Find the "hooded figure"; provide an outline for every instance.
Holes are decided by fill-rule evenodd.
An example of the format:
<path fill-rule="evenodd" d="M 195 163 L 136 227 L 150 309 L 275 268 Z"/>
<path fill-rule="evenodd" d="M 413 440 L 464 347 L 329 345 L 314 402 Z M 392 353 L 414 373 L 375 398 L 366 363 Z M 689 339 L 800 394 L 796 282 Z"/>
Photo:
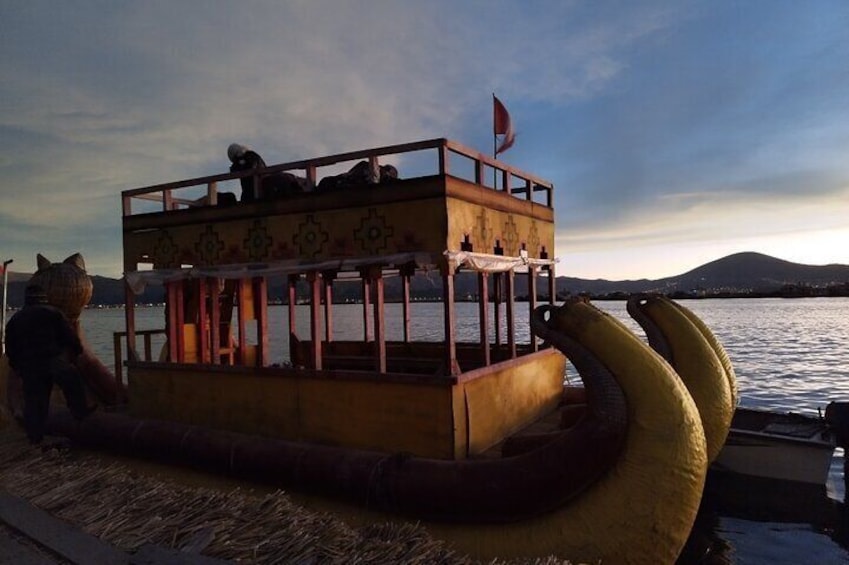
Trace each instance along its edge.
<path fill-rule="evenodd" d="M 88 407 L 82 379 L 73 362 L 83 351 L 82 345 L 63 313 L 47 303 L 47 295 L 43 288 L 33 283 L 26 287 L 24 307 L 13 315 L 6 327 L 6 350 L 10 366 L 21 378 L 24 394 L 24 427 L 31 443 L 37 444 L 42 441 L 49 412 L 49 405 L 53 384 L 58 385 L 63 392 L 69 409 L 74 417 L 79 421 L 85 418 L 93 409 Z"/>
<path fill-rule="evenodd" d="M 234 143 L 229 146 L 227 151 L 228 157 L 231 162 L 230 172 L 238 172 L 255 169 L 263 169 L 267 166 L 262 157 L 257 153 L 246 146 L 236 143 Z M 242 190 L 240 201 L 247 202 L 262 199 L 263 195 L 255 192 L 254 187 L 254 177 L 249 177 L 240 178 Z"/>

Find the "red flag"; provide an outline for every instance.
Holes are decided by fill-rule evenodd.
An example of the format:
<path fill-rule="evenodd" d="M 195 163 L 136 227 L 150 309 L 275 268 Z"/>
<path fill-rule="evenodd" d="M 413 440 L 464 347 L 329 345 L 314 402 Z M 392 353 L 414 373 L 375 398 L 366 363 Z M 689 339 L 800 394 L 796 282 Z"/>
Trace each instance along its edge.
<path fill-rule="evenodd" d="M 503 135 L 501 143 L 495 150 L 495 155 L 505 151 L 511 147 L 515 140 L 515 133 L 513 129 L 511 119 L 509 114 L 505 107 L 498 98 L 493 95 L 494 109 L 493 121 L 494 125 L 494 135 Z"/>

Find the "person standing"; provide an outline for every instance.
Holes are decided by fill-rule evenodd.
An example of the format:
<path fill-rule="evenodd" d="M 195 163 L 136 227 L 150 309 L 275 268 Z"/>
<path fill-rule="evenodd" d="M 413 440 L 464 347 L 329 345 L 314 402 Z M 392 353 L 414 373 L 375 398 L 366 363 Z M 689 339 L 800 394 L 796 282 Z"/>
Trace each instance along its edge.
<path fill-rule="evenodd" d="M 76 420 L 81 421 L 95 409 L 88 406 L 82 377 L 72 362 L 83 352 L 82 344 L 63 313 L 48 304 L 45 290 L 37 285 L 29 285 L 25 290 L 25 306 L 13 315 L 7 324 L 5 332 L 6 350 L 10 366 L 21 378 L 24 395 L 24 427 L 31 444 L 39 444 L 43 439 L 48 418 L 51 392 L 54 384 L 58 385 L 63 392 L 69 409 Z"/>

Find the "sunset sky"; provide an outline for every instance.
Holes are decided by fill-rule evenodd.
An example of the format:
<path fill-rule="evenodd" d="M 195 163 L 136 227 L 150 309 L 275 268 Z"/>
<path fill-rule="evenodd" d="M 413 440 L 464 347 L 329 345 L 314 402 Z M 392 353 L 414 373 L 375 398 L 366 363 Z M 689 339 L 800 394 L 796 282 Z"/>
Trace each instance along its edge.
<path fill-rule="evenodd" d="M 34 272 L 36 252 L 57 262 L 78 251 L 84 254 L 90 274 L 121 276 L 120 192 L 126 189 L 227 171 L 226 147 L 234 140 L 257 149 L 269 164 L 444 136 L 488 153 L 492 148 L 492 92 L 496 93 L 509 110 L 518 133 L 515 146 L 501 156 L 506 162 L 556 183 L 558 274 L 588 278 L 628 279 L 672 276 L 737 251 L 756 251 L 804 264 L 849 263 L 849 1 L 703 1 L 344 1 L 306 0 L 291 2 L 146 1 L 0 2 L 0 260 L 14 258 L 13 271 Z"/>

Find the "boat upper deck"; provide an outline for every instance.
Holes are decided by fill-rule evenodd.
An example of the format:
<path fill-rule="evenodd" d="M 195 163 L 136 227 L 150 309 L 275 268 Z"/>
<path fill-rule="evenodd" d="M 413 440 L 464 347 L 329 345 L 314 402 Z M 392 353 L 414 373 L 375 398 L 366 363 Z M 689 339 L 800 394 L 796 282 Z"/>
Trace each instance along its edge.
<path fill-rule="evenodd" d="M 546 259 L 552 254 L 554 233 L 553 184 L 451 141 L 442 138 L 279 164 L 258 170 L 221 174 L 124 191 L 122 195 L 125 273 L 148 267 L 162 269 L 292 261 L 319 263 L 326 260 L 369 259 L 413 253 L 426 254 L 437 264 L 445 251 L 472 251 L 477 253 Z M 234 193 L 242 179 L 253 179 L 254 186 L 262 186 L 265 179 L 286 174 L 299 180 L 304 190 L 238 203 Z M 337 175 L 353 162 L 374 173 L 368 182 L 346 180 L 346 174 Z M 380 171 L 384 162 L 397 168 L 397 177 L 381 178 Z"/>

